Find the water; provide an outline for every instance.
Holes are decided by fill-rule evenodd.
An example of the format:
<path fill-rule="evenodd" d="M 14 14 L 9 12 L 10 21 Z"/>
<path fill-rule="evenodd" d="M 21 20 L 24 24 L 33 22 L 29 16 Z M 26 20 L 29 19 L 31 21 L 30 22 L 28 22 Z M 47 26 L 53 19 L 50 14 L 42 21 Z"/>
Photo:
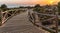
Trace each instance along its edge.
<path fill-rule="evenodd" d="M 35 5 L 23 4 L 5 4 L 9 7 L 7 8 L 11 8 L 23 6 L 33 6 Z M 0 7 L 2 5 L 0 2 Z"/>
<path fill-rule="evenodd" d="M 23 6 L 25 7 L 26 6 L 35 6 L 33 5 L 7 5 L 9 9 L 10 8 L 11 8 Z"/>

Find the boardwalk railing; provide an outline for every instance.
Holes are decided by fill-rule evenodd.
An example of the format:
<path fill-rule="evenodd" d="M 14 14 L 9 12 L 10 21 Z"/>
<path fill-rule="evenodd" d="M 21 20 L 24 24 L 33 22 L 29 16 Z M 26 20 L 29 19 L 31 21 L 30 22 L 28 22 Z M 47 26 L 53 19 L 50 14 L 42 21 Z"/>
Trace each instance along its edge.
<path fill-rule="evenodd" d="M 14 9 L 16 10 L 8 10 L 4 12 L 1 10 L 0 11 L 0 26 L 3 24 L 9 19 L 15 15 L 19 14 L 22 10 L 18 9 Z"/>
<path fill-rule="evenodd" d="M 53 16 L 56 16 L 54 15 L 50 14 L 52 15 L 48 14 L 45 14 L 34 12 L 32 14 L 29 12 L 28 11 L 29 19 L 35 26 L 40 27 L 50 32 L 51 33 L 55 33 L 55 30 L 52 29 L 42 25 L 41 22 L 47 21 L 50 20 L 57 18 Z M 41 21 L 39 16 L 37 15 L 44 15 L 53 17 L 54 18 L 50 18 L 46 20 Z"/>

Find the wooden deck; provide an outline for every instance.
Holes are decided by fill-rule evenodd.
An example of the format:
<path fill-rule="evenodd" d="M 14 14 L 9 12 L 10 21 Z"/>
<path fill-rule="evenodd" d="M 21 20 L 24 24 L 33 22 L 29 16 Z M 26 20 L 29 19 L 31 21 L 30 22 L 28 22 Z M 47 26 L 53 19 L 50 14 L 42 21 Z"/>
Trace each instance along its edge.
<path fill-rule="evenodd" d="M 25 13 L 22 13 L 13 17 L 6 22 L 3 26 L 0 26 L 0 33 L 47 33 L 47 32 L 40 28 L 38 28 L 31 23 L 30 22 L 28 19 L 28 12 L 23 12 Z"/>

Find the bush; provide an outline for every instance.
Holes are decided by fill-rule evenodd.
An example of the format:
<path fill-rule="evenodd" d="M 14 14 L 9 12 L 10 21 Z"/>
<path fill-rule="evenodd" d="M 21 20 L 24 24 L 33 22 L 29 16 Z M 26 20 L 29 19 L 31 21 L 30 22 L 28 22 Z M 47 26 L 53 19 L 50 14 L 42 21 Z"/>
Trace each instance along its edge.
<path fill-rule="evenodd" d="M 2 10 L 5 11 L 8 9 L 6 5 L 4 4 L 2 4 L 1 7 Z"/>
<path fill-rule="evenodd" d="M 52 23 L 48 21 L 44 21 L 46 22 L 42 22 L 42 25 L 51 25 Z"/>
<path fill-rule="evenodd" d="M 33 11 L 40 12 L 40 5 L 38 4 L 36 4 L 33 10 Z"/>
<path fill-rule="evenodd" d="M 60 20 L 58 20 L 58 25 L 60 25 Z"/>
<path fill-rule="evenodd" d="M 8 14 L 8 18 L 9 17 L 12 15 Z"/>
<path fill-rule="evenodd" d="M 54 27 L 50 29 L 56 30 L 56 27 Z"/>

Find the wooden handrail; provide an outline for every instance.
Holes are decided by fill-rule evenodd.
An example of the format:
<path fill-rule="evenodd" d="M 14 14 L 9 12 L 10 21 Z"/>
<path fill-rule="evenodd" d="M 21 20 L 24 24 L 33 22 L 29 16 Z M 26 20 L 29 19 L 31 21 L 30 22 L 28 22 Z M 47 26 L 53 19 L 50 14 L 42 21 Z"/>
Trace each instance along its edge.
<path fill-rule="evenodd" d="M 21 9 L 16 9 L 14 10 L 8 10 L 4 12 L 0 12 L 1 19 L 0 22 L 1 20 L 1 25 L 5 23 L 7 20 L 13 16 L 18 14 L 19 13 L 21 12 L 19 10 Z M 14 12 L 12 14 L 9 12 Z M 3 14 L 4 14 L 4 15 L 3 16 Z M 9 15 L 10 15 L 10 16 L 9 17 Z"/>

